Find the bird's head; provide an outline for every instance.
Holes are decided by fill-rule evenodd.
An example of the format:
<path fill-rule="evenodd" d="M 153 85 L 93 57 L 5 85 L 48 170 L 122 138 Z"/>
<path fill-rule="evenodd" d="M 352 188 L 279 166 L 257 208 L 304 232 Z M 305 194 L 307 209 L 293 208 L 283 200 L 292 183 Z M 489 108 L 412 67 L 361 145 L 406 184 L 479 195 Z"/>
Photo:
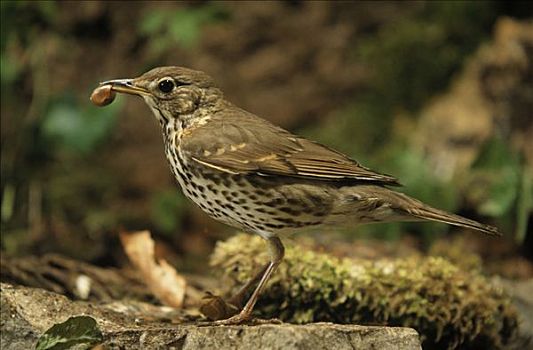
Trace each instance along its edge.
<path fill-rule="evenodd" d="M 101 86 L 107 85 L 111 87 L 111 91 L 136 95 L 142 97 L 162 124 L 166 124 L 170 121 L 177 118 L 193 118 L 197 111 L 201 108 L 215 106 L 218 101 L 222 98 L 222 93 L 216 86 L 212 78 L 203 72 L 181 67 L 171 66 L 167 67 L 161 67 L 153 69 L 134 79 L 121 79 L 111 80 L 100 83 Z"/>

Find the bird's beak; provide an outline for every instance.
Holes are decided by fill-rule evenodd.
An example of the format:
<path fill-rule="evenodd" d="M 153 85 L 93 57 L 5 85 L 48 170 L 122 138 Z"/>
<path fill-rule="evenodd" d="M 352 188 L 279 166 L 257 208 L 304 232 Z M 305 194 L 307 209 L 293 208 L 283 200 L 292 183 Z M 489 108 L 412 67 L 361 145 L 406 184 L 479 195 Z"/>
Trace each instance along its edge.
<path fill-rule="evenodd" d="M 144 88 L 139 86 L 135 84 L 135 79 L 115 79 L 117 80 L 112 80 L 101 82 L 99 86 L 109 85 L 111 86 L 111 90 L 116 92 L 129 94 L 141 96 L 144 95 L 151 95 L 149 91 Z"/>

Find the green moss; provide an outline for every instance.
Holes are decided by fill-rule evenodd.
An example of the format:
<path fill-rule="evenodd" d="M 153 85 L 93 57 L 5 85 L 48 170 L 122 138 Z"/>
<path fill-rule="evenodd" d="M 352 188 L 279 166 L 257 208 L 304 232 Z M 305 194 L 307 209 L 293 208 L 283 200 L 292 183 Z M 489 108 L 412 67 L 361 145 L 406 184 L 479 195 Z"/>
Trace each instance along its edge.
<path fill-rule="evenodd" d="M 287 322 L 302 323 L 325 321 L 341 323 L 382 324 L 413 327 L 421 334 L 425 346 L 433 348 L 456 348 L 459 344 L 463 348 L 498 348 L 508 343 L 515 333 L 517 325 L 517 317 L 509 298 L 491 285 L 488 280 L 476 272 L 463 271 L 443 258 L 431 257 L 416 257 L 394 260 L 364 260 L 342 259 L 301 249 L 295 245 L 286 248 L 286 258 L 273 277 L 257 306 L 256 311 L 263 317 L 278 317 Z M 222 269 L 225 279 L 234 293 L 268 258 L 267 248 L 261 238 L 242 234 L 218 244 L 211 261 L 212 265 Z"/>

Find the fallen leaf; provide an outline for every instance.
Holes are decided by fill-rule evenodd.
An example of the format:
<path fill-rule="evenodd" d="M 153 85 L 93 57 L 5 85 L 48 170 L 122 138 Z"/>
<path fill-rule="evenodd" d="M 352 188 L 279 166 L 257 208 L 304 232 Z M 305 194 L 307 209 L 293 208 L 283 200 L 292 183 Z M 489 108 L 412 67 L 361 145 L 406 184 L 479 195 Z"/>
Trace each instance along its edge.
<path fill-rule="evenodd" d="M 149 230 L 129 233 L 125 232 L 120 233 L 120 238 L 125 251 L 132 264 L 139 270 L 146 284 L 154 296 L 160 300 L 163 304 L 177 308 L 181 308 L 184 300 L 186 285 L 186 280 L 169 264 L 163 259 L 156 261 L 154 254 L 154 241 L 151 239 Z"/>
<path fill-rule="evenodd" d="M 83 348 L 88 348 L 103 341 L 103 337 L 96 322 L 92 317 L 86 316 L 77 316 L 75 317 L 71 317 L 66 321 L 60 324 L 56 324 L 46 331 L 39 339 L 35 347 L 36 350 L 60 350 L 69 349 L 75 346 L 79 346 L 84 345 Z"/>
<path fill-rule="evenodd" d="M 202 300 L 203 302 L 200 306 L 200 312 L 205 316 L 211 320 L 220 320 L 229 318 L 239 313 L 240 309 L 236 306 L 228 303 L 222 298 L 209 292 L 206 292 Z"/>

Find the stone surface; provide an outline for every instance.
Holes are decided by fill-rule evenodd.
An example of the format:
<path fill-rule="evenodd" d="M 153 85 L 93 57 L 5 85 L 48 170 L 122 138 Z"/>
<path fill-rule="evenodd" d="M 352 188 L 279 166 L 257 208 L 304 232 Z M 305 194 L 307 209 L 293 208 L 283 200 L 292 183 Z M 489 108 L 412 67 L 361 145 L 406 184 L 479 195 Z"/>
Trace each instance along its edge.
<path fill-rule="evenodd" d="M 418 333 L 411 328 L 346 325 L 339 325 L 328 323 L 319 323 L 304 325 L 280 324 L 267 324 L 255 326 L 198 326 L 191 323 L 185 324 L 173 324 L 159 314 L 151 317 L 136 305 L 118 304 L 100 304 L 72 301 L 61 295 L 43 290 L 1 283 L 1 339 L 2 349 L 25 349 L 32 348 L 41 334 L 53 325 L 64 321 L 73 315 L 89 315 L 95 318 L 104 336 L 106 349 L 122 348 L 127 349 L 227 349 L 355 349 L 421 349 Z"/>
<path fill-rule="evenodd" d="M 513 304 L 515 305 L 519 315 L 520 325 L 517 343 L 519 345 L 523 345 L 522 347 L 516 346 L 517 349 L 533 349 L 533 278 L 526 280 L 520 281 L 501 279 L 495 280 L 495 283 L 502 286 L 513 299 Z"/>

